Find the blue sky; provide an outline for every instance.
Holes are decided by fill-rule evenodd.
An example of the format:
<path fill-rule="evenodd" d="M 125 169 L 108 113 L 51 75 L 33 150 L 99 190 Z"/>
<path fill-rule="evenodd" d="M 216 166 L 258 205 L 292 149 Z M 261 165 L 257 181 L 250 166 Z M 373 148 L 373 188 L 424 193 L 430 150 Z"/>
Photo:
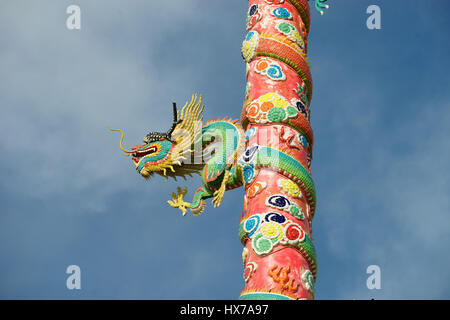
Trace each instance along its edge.
<path fill-rule="evenodd" d="M 171 123 L 171 101 L 181 105 L 194 93 L 202 93 L 206 105 L 205 118 L 239 116 L 245 91 L 245 66 L 240 55 L 240 45 L 245 35 L 246 1 L 194 0 L 155 1 L 81 0 L 2 1 L 0 5 L 0 126 L 3 137 L 0 141 L 0 299 L 236 299 L 243 285 L 241 255 L 242 248 L 237 235 L 244 190 L 228 191 L 220 208 L 207 207 L 205 215 L 184 217 L 165 203 L 177 186 L 189 186 L 189 198 L 200 182 L 198 178 L 186 182 L 166 182 L 159 176 L 147 182 L 137 175 L 130 160 L 121 154 L 118 135 L 107 130 L 108 126 L 124 129 L 126 146 L 138 143 L 148 131 L 166 131 Z M 311 122 L 316 136 L 312 167 L 319 202 L 313 225 L 319 264 L 316 299 L 450 299 L 450 174 L 450 105 L 449 56 L 450 4 L 445 0 L 334 0 L 323 17 L 312 10 L 312 26 L 308 45 L 314 85 Z M 373 3 L 381 6 L 382 30 L 366 29 L 366 8 Z M 82 290 L 67 290 L 65 269 L 71 264 L 80 265 Z M 81 7 L 81 30 L 66 29 L 66 8 L 73 3 Z M 366 289 L 366 268 L 375 264 L 381 267 L 381 290 Z"/>

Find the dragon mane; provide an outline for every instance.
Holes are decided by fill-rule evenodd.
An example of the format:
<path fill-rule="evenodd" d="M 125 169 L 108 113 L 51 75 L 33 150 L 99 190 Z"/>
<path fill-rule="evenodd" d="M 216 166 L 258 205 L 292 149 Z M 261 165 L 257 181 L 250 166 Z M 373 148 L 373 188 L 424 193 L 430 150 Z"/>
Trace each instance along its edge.
<path fill-rule="evenodd" d="M 179 177 L 186 179 L 185 176 L 190 176 L 194 173 L 199 174 L 205 164 L 194 162 L 192 155 L 193 151 L 192 146 L 197 139 L 201 136 L 202 113 L 204 109 L 204 104 L 203 106 L 201 94 L 198 99 L 196 94 L 193 94 L 190 103 L 186 102 L 181 111 L 176 111 L 177 113 L 175 118 L 180 119 L 174 128 L 172 136 L 174 142 L 168 156 L 162 161 L 156 164 L 145 166 L 140 173 L 143 177 L 147 179 L 151 177 L 154 172 L 168 179 L 170 177 L 175 179 Z"/>

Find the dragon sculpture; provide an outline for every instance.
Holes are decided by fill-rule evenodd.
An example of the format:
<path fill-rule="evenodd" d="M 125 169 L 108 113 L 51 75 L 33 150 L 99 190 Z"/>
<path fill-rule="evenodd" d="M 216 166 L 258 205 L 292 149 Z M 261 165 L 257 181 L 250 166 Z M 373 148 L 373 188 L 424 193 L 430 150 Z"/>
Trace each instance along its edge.
<path fill-rule="evenodd" d="M 172 207 L 180 209 L 185 216 L 188 207 L 194 215 L 201 214 L 206 206 L 205 199 L 212 198 L 214 207 L 219 206 L 223 198 L 225 191 L 241 186 L 243 181 L 242 170 L 238 163 L 238 159 L 244 149 L 244 132 L 238 120 L 222 119 L 213 120 L 206 123 L 202 122 L 202 113 L 204 108 L 201 96 L 193 95 L 190 102 L 185 104 L 180 113 L 173 102 L 173 123 L 171 127 L 166 133 L 150 132 L 143 139 L 141 145 L 134 145 L 129 151 L 122 147 L 123 134 L 121 130 L 109 128 L 113 131 L 118 131 L 122 134 L 120 146 L 127 156 L 131 156 L 138 173 L 148 180 L 153 174 L 158 174 L 166 178 L 173 178 L 191 176 L 196 173 L 201 175 L 203 185 L 197 189 L 191 203 L 185 202 L 183 198 L 187 192 L 187 188 L 182 189 L 178 187 L 177 193 L 172 193 L 172 200 L 167 201 Z"/>

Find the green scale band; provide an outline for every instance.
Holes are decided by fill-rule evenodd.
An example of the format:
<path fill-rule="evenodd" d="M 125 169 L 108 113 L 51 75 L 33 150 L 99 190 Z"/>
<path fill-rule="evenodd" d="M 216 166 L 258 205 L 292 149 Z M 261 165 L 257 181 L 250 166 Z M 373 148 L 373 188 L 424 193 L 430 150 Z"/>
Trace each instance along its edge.
<path fill-rule="evenodd" d="M 309 34 L 310 28 L 310 14 L 308 9 L 303 7 L 300 3 L 299 1 L 293 0 L 288 0 L 297 10 L 300 15 L 302 20 L 305 25 L 307 34 Z"/>
<path fill-rule="evenodd" d="M 263 146 L 259 146 L 255 168 L 268 168 L 281 174 L 292 180 L 299 185 L 304 192 L 311 208 L 311 216 L 314 217 L 314 215 L 316 204 L 316 193 L 313 180 L 307 169 L 303 167 L 303 165 L 288 154 L 272 148 Z"/>

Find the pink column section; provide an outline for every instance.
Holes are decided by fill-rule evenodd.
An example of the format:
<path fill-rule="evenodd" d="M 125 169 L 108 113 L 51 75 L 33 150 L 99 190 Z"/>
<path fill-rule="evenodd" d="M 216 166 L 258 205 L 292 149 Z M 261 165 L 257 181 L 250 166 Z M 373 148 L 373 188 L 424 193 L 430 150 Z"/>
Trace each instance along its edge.
<path fill-rule="evenodd" d="M 247 21 L 247 36 L 243 43 L 242 54 L 246 62 L 247 78 L 246 96 L 240 120 L 247 131 L 246 150 L 256 146 L 263 146 L 277 150 L 295 159 L 296 163 L 290 170 L 303 167 L 310 174 L 313 140 L 313 134 L 309 123 L 310 117 L 309 103 L 312 95 L 312 82 L 307 59 L 307 38 L 309 30 L 309 8 L 307 0 L 250 0 Z M 313 209 L 302 184 L 294 182 L 291 172 L 271 167 L 262 167 L 257 170 L 256 177 L 245 183 L 246 192 L 243 217 L 241 218 L 240 237 L 244 245 L 243 258 L 245 284 L 239 299 L 313 299 L 316 274 L 315 255 L 312 240 L 312 227 Z"/>

